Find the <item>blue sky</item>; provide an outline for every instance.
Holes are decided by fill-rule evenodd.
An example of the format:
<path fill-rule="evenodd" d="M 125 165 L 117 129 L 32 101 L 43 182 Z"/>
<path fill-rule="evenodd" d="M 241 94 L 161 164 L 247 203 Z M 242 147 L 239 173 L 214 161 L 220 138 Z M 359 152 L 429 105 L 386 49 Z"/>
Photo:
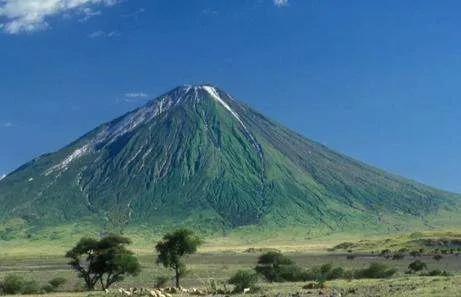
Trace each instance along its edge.
<path fill-rule="evenodd" d="M 460 1 L 406 0 L 373 1 L 313 0 L 192 0 L 42 0 L 43 6 L 33 4 L 34 0 L 2 0 L 0 6 L 0 174 L 9 172 L 35 156 L 58 149 L 96 126 L 138 106 L 177 85 L 206 82 L 215 84 L 261 112 L 308 137 L 353 157 L 395 173 L 447 190 L 461 192 L 461 137 L 459 120 L 461 116 L 461 5 Z"/>

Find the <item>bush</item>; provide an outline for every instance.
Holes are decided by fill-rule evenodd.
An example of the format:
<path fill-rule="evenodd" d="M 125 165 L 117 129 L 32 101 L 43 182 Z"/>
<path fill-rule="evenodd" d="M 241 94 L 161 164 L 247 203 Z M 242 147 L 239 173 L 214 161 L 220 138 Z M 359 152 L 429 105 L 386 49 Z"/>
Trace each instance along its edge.
<path fill-rule="evenodd" d="M 427 267 L 426 263 L 423 262 L 419 260 L 417 260 L 409 264 L 408 268 L 410 272 L 417 272 L 426 269 Z"/>
<path fill-rule="evenodd" d="M 51 286 L 53 285 L 47 284 L 45 285 L 44 285 L 41 289 L 42 292 L 46 293 L 50 293 L 55 292 L 55 287 Z"/>
<path fill-rule="evenodd" d="M 6 276 L 1 284 L 0 283 L 1 291 L 5 294 L 32 294 L 39 293 L 40 289 L 36 281 L 27 281 L 20 276 L 11 274 Z"/>
<path fill-rule="evenodd" d="M 60 277 L 56 277 L 48 282 L 48 284 L 44 285 L 41 289 L 41 291 L 48 293 L 55 292 L 63 285 L 68 281 L 64 278 Z"/>
<path fill-rule="evenodd" d="M 267 281 L 272 282 L 295 281 L 301 279 L 303 273 L 301 269 L 294 264 L 293 261 L 281 253 L 271 251 L 260 256 L 258 260 L 258 264 L 255 268 L 255 271 L 263 276 Z"/>
<path fill-rule="evenodd" d="M 360 279 L 361 278 L 373 278 L 377 279 L 382 278 L 388 278 L 392 276 L 397 272 L 395 271 L 397 270 L 388 268 L 386 265 L 379 263 L 371 263 L 368 268 L 363 269 L 355 271 L 355 277 Z"/>
<path fill-rule="evenodd" d="M 257 274 L 250 271 L 248 271 L 240 270 L 233 276 L 229 279 L 228 283 L 234 285 L 234 292 L 239 293 L 243 292 L 245 288 L 246 289 L 248 288 L 254 291 L 258 278 Z"/>
<path fill-rule="evenodd" d="M 319 270 L 320 274 L 325 275 L 329 273 L 332 269 L 332 264 L 323 264 L 323 265 L 319 267 L 321 268 Z"/>
<path fill-rule="evenodd" d="M 323 280 L 321 281 L 317 281 L 310 283 L 306 284 L 304 287 L 303 285 L 303 289 L 309 290 L 312 289 L 321 289 L 325 288 L 325 281 Z"/>
<path fill-rule="evenodd" d="M 450 276 L 450 275 L 447 271 L 443 271 L 436 269 L 437 270 L 433 270 L 426 273 L 424 274 L 420 274 L 423 276 Z"/>
<path fill-rule="evenodd" d="M 155 278 L 154 283 L 155 287 L 157 288 L 161 288 L 165 286 L 170 279 L 168 276 L 159 276 Z"/>
<path fill-rule="evenodd" d="M 345 273 L 345 270 L 341 267 L 337 267 L 333 269 L 327 274 L 327 280 L 339 279 L 344 277 Z"/>
<path fill-rule="evenodd" d="M 346 271 L 341 267 L 334 267 L 330 264 L 324 264 L 324 265 L 316 267 L 314 267 L 308 271 L 303 274 L 303 281 L 322 281 L 329 280 L 338 279 L 346 277 Z"/>
<path fill-rule="evenodd" d="M 18 294 L 22 292 L 22 289 L 24 285 L 25 281 L 22 277 L 15 275 L 11 275 L 11 274 L 6 276 L 1 284 L 1 286 L 3 293 L 8 294 Z"/>
<path fill-rule="evenodd" d="M 433 256 L 433 259 L 437 261 L 439 261 L 444 257 L 442 255 L 438 254 L 437 254 Z"/>
<path fill-rule="evenodd" d="M 266 266 L 258 265 L 255 269 L 256 271 L 265 277 L 267 281 L 274 282 L 288 282 L 311 281 L 321 281 L 337 279 L 343 278 L 345 275 L 345 270 L 341 267 L 334 267 L 330 264 L 325 264 L 321 266 L 314 267 L 310 270 L 306 270 L 302 269 L 291 262 L 289 262 L 293 264 L 287 265 L 280 265 L 276 267 L 270 266 L 264 265 Z"/>
<path fill-rule="evenodd" d="M 343 276 L 343 278 L 349 281 L 351 281 L 354 277 L 354 271 L 349 270 L 345 270 Z"/>
<path fill-rule="evenodd" d="M 295 282 L 304 280 L 304 277 L 305 273 L 302 269 L 295 265 L 287 265 L 285 266 L 281 266 L 277 272 L 277 281 L 283 282 L 286 281 L 291 282 Z"/>
<path fill-rule="evenodd" d="M 29 281 L 25 281 L 21 289 L 21 293 L 24 294 L 35 294 L 40 292 L 40 290 L 39 286 L 37 282 L 33 280 Z"/>
<path fill-rule="evenodd" d="M 381 251 L 380 254 L 381 256 L 385 256 L 390 254 L 392 252 L 388 249 L 385 249 Z"/>
<path fill-rule="evenodd" d="M 65 278 L 61 277 L 57 277 L 49 281 L 49 285 L 50 285 L 54 288 L 56 289 L 64 285 L 67 281 Z"/>
<path fill-rule="evenodd" d="M 405 258 L 405 254 L 400 252 L 398 252 L 396 253 L 392 256 L 393 261 L 394 260 L 401 260 Z"/>

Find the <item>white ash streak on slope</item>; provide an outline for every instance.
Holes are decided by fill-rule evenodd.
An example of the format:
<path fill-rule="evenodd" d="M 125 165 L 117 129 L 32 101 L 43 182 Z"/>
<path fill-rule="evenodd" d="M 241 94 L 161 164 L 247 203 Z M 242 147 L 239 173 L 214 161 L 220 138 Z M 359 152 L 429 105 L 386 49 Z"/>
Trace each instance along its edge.
<path fill-rule="evenodd" d="M 226 109 L 237 119 L 244 129 L 246 133 L 250 139 L 254 147 L 255 147 L 259 154 L 261 158 L 263 157 L 263 153 L 261 147 L 252 134 L 246 126 L 237 112 L 232 109 L 220 96 L 219 94 L 214 87 L 208 86 L 203 86 L 202 88 L 214 99 L 218 102 Z"/>
<path fill-rule="evenodd" d="M 151 120 L 160 114 L 171 108 L 174 103 L 176 103 L 173 99 L 167 96 L 158 101 L 157 101 L 152 104 L 141 108 L 129 114 L 119 122 L 113 125 L 110 125 L 103 130 L 87 143 L 81 147 L 75 150 L 62 161 L 45 171 L 45 175 L 49 175 L 56 172 L 66 171 L 70 164 L 77 159 L 90 153 L 94 152 L 96 146 L 102 144 L 107 145 L 112 143 L 120 137 L 132 131 L 140 125 Z"/>

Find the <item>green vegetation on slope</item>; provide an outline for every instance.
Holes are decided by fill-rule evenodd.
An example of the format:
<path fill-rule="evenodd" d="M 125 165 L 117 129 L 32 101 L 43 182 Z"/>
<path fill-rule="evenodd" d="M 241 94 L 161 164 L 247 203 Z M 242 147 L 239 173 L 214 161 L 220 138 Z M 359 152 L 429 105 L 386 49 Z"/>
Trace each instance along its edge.
<path fill-rule="evenodd" d="M 393 232 L 461 225 L 456 216 L 461 198 L 457 195 L 443 192 L 384 172 L 332 151 L 271 121 L 217 89 L 209 86 L 177 88 L 142 107 L 94 130 L 58 152 L 42 156 L 21 167 L 0 182 L 0 238 L 5 239 L 33 237 L 52 228 L 72 228 L 67 232 L 74 236 L 82 225 L 91 226 L 91 231 L 124 232 L 128 230 L 158 233 L 185 225 L 207 235 L 224 235 L 231 231 L 242 234 L 255 232 L 272 235 L 277 231 L 298 229 L 313 236 L 338 232 Z"/>

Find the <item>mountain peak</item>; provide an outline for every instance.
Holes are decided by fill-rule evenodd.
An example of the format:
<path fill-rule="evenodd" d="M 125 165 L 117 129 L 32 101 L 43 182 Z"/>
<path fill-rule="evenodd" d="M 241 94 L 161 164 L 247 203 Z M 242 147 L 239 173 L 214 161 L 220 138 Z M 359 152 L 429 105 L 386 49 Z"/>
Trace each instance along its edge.
<path fill-rule="evenodd" d="M 196 100 L 203 99 L 207 95 L 214 97 L 221 97 L 222 94 L 225 94 L 227 98 L 228 96 L 224 91 L 220 90 L 217 86 L 210 84 L 198 84 L 194 85 L 184 85 L 177 87 L 170 91 L 166 93 L 166 95 L 158 97 L 161 99 L 166 96 L 169 96 L 177 99 L 181 99 L 181 97 L 185 97 L 192 98 Z"/>
<path fill-rule="evenodd" d="M 204 83 L 200 84 L 185 84 L 179 87 L 188 88 L 194 88 L 198 89 L 206 87 L 212 87 L 216 88 L 216 86 L 210 83 Z"/>
<path fill-rule="evenodd" d="M 0 182 L 0 222 L 12 218 L 24 218 L 32 226 L 53 222 L 57 224 L 69 224 L 85 219 L 100 224 L 117 225 L 122 221 L 133 226 L 145 226 L 149 224 L 160 228 L 183 224 L 200 226 L 207 230 L 226 230 L 240 226 L 251 225 L 291 227 L 297 224 L 316 232 L 320 228 L 329 232 L 333 230 L 372 229 L 373 222 L 382 227 L 395 226 L 401 230 L 410 223 L 427 224 L 428 215 L 437 217 L 439 210 L 450 211 L 449 216 L 456 217 L 461 198 L 384 172 L 332 151 L 277 124 L 235 100 L 210 83 L 177 87 L 145 105 L 95 129 L 63 149 L 30 162 L 9 175 Z"/>
<path fill-rule="evenodd" d="M 237 120 L 247 134 L 250 135 L 247 128 L 239 115 L 226 101 L 231 97 L 211 84 L 201 84 L 192 86 L 186 85 L 178 87 L 168 92 L 164 95 L 156 98 L 145 105 L 129 113 L 122 117 L 102 126 L 102 129 L 92 137 L 88 138 L 80 145 L 68 154 L 63 160 L 47 169 L 44 175 L 49 175 L 53 173 L 60 173 L 67 170 L 71 163 L 82 157 L 104 148 L 114 143 L 120 138 L 132 132 L 139 127 L 153 120 L 160 115 L 170 110 L 176 106 L 190 102 L 197 102 L 208 99 L 216 101 L 220 105 L 226 110 Z"/>
<path fill-rule="evenodd" d="M 197 102 L 206 99 L 211 99 L 215 101 L 227 110 L 235 119 L 239 121 L 242 126 L 245 126 L 239 115 L 231 106 L 228 101 L 234 101 L 232 97 L 217 87 L 211 84 L 200 84 L 196 85 L 183 85 L 172 90 L 164 95 L 157 98 L 152 101 L 147 105 L 148 109 L 153 110 L 151 109 L 165 111 L 165 107 L 169 108 L 175 105 L 187 102 Z M 157 115 L 157 111 L 153 114 Z"/>
<path fill-rule="evenodd" d="M 221 90 L 217 87 L 211 84 L 198 84 L 194 85 L 181 85 L 150 101 L 145 107 L 150 108 L 150 109 L 154 108 L 159 104 L 164 104 L 168 102 L 172 105 L 187 102 L 195 102 L 200 100 L 209 98 L 217 100 L 225 101 L 232 98 L 228 94 Z"/>

